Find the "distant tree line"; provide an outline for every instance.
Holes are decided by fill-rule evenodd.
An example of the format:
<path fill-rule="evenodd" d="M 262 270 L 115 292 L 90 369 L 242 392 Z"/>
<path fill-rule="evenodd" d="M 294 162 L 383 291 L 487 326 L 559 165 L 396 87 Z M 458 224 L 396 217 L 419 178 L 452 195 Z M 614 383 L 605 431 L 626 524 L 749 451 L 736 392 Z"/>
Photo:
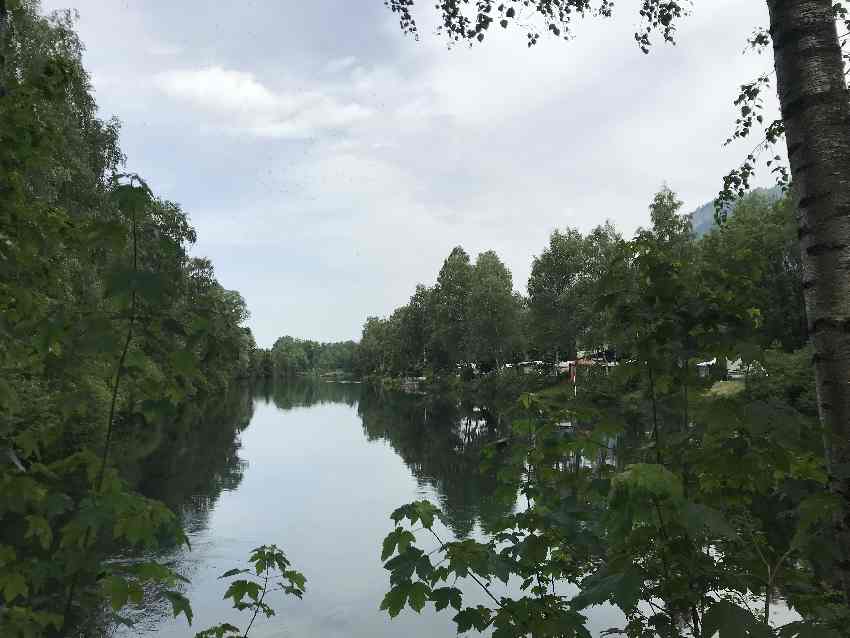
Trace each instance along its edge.
<path fill-rule="evenodd" d="M 505 364 L 538 360 L 550 364 L 576 358 L 580 351 L 617 353 L 620 357 L 638 354 L 636 332 L 644 331 L 653 316 L 636 301 L 641 295 L 655 294 L 652 304 L 667 303 L 682 317 L 699 313 L 704 330 L 722 335 L 733 358 L 751 349 L 750 340 L 762 347 L 777 345 L 789 352 L 803 347 L 807 340 L 800 257 L 787 197 L 776 201 L 770 194 L 755 192 L 739 201 L 725 224 L 698 238 L 674 193 L 665 187 L 656 195 L 650 208 L 652 225 L 626 241 L 609 221 L 585 234 L 574 228 L 552 231 L 548 244 L 533 261 L 525 297 L 514 290 L 511 272 L 494 251 L 481 252 L 473 262 L 462 246 L 455 247 L 444 261 L 433 285 L 418 285 L 408 303 L 396 309 L 388 318 L 368 317 L 359 341 L 325 343 L 286 336 L 279 338 L 271 349 L 255 355 L 250 367 L 282 377 L 335 371 L 364 377 L 443 376 L 474 368 L 486 372 L 503 368 Z"/>
<path fill-rule="evenodd" d="M 482 252 L 473 264 L 462 247 L 455 247 L 445 261 L 433 286 L 418 285 L 408 304 L 396 309 L 389 318 L 369 317 L 363 327 L 358 359 L 358 370 L 365 375 L 418 375 L 430 370 L 439 373 L 455 371 L 460 366 L 476 363 L 485 367 L 496 367 L 513 360 L 524 351 L 523 323 L 526 310 L 523 298 L 513 291 L 512 275 L 494 251 Z"/>
<path fill-rule="evenodd" d="M 713 332 L 731 344 L 734 339 L 754 339 L 761 347 L 776 344 L 789 351 L 802 347 L 806 341 L 800 258 L 788 199 L 776 202 L 759 192 L 742 199 L 725 225 L 698 239 L 673 192 L 665 187 L 657 194 L 650 208 L 652 225 L 628 241 L 608 222 L 585 234 L 573 228 L 553 231 L 548 244 L 534 260 L 525 298 L 513 290 L 511 273 L 492 250 L 480 254 L 474 264 L 462 247 L 455 247 L 445 261 L 433 286 L 418 285 L 409 302 L 385 318 L 369 317 L 364 325 L 357 358 L 357 370 L 364 375 L 393 376 L 452 373 L 470 364 L 483 371 L 502 367 L 506 363 L 534 359 L 552 362 L 575 358 L 578 351 L 616 351 L 623 355 L 637 354 L 639 337 L 656 318 L 643 304 L 668 304 L 681 318 L 699 315 L 703 330 Z"/>
<path fill-rule="evenodd" d="M 354 374 L 358 347 L 354 341 L 330 342 L 322 342 L 306 339 L 300 339 L 287 335 L 277 339 L 271 349 L 261 353 L 261 368 L 265 376 L 273 376 L 284 378 L 300 375 L 329 373 Z"/>

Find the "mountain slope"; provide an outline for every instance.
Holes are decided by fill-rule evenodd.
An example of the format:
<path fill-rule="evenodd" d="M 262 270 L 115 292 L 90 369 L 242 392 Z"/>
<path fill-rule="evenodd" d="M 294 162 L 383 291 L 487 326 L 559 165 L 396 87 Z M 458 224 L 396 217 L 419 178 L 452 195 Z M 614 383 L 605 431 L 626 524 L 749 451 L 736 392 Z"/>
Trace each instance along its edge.
<path fill-rule="evenodd" d="M 710 201 L 696 209 L 690 214 L 694 235 L 699 238 L 706 234 L 716 227 L 714 202 Z M 769 189 L 763 188 L 753 189 L 752 193 L 760 193 L 767 197 L 771 203 L 781 199 L 782 195 L 782 190 L 777 185 Z M 734 212 L 735 203 L 730 206 L 730 214 Z"/>

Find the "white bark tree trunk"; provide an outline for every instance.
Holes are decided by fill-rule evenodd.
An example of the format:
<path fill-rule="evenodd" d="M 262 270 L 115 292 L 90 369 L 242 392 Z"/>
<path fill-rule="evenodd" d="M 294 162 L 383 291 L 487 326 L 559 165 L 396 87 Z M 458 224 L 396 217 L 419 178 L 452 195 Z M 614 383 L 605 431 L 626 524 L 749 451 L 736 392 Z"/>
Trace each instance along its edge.
<path fill-rule="evenodd" d="M 814 350 L 819 416 L 826 432 L 827 454 L 832 489 L 845 500 L 844 514 L 838 522 L 838 543 L 844 552 L 844 562 L 837 567 L 845 593 L 850 601 L 850 99 L 831 0 L 767 0 L 774 51 L 777 82 L 793 184 L 798 198 L 798 221 L 808 328 Z"/>

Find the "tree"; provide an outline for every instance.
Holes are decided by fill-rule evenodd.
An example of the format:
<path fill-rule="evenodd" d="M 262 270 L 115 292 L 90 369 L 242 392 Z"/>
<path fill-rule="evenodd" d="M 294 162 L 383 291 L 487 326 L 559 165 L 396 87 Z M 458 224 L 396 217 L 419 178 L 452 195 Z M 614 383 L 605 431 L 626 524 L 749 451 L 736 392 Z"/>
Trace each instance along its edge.
<path fill-rule="evenodd" d="M 699 242 L 700 278 L 709 304 L 719 311 L 716 320 L 735 330 L 730 336 L 742 340 L 755 340 L 765 348 L 776 342 L 789 352 L 802 348 L 807 340 L 801 262 L 794 221 L 788 211 L 793 202 L 786 198 L 772 204 L 761 193 L 752 193 L 740 201 L 724 225 L 705 235 Z M 754 321 L 742 321 L 742 314 L 749 314 Z"/>
<path fill-rule="evenodd" d="M 783 131 L 797 200 L 798 235 L 802 262 L 808 330 L 813 346 L 820 419 L 828 439 L 827 455 L 832 475 L 832 490 L 850 501 L 850 414 L 850 214 L 850 106 L 843 56 L 836 23 L 838 18 L 850 27 L 846 2 L 829 0 L 766 0 L 770 28 L 757 31 L 749 43 L 762 49 L 772 43 L 778 95 L 783 119 L 766 126 L 767 143 L 777 142 Z M 440 30 L 452 41 L 482 42 L 494 21 L 504 29 L 511 25 L 527 30 L 528 46 L 536 44 L 542 29 L 557 37 L 570 38 L 573 18 L 591 14 L 610 18 L 615 5 L 608 0 L 506 0 L 500 3 L 447 0 L 437 5 L 441 20 Z M 639 12 L 642 23 L 634 37 L 644 54 L 649 52 L 652 34 L 659 33 L 665 41 L 674 42 L 677 21 L 686 14 L 686 4 L 678 0 L 641 0 Z M 747 137 L 755 120 L 761 122 L 756 99 L 769 80 L 767 76 L 744 86 L 737 101 L 742 113 L 734 137 Z M 721 200 L 747 189 L 755 160 L 752 153 L 739 170 L 732 171 L 725 179 Z M 386 0 L 391 10 L 399 15 L 401 29 L 417 35 L 417 26 L 411 11 L 415 0 Z M 850 502 L 837 527 L 845 547 L 850 548 Z M 846 598 L 850 601 L 850 555 L 843 560 L 841 570 Z M 537 22 L 529 18 L 528 8 L 536 12 Z"/>
<path fill-rule="evenodd" d="M 607 272 L 611 261 L 615 258 L 621 237 L 610 223 L 597 227 L 585 237 L 576 229 L 557 230 L 552 233 L 548 247 L 534 260 L 528 284 L 531 328 L 536 348 L 553 353 L 555 360 L 562 355 L 569 357 L 574 356 L 577 348 L 601 348 L 607 345 L 605 317 L 596 302 L 600 281 Z"/>
<path fill-rule="evenodd" d="M 368 317 L 363 327 L 358 354 L 358 367 L 361 375 L 377 374 L 382 376 L 387 373 L 389 361 L 387 355 L 388 324 L 387 320 L 376 317 Z"/>
<path fill-rule="evenodd" d="M 814 346 L 820 417 L 831 437 L 832 464 L 837 468 L 850 464 L 850 332 L 850 229 L 850 105 L 841 48 L 837 34 L 834 5 L 830 0 L 801 0 L 793 3 L 769 0 L 770 34 L 773 45 L 778 91 L 794 187 L 798 197 L 798 227 L 809 332 Z M 844 495 L 850 494 L 850 482 L 836 487 Z M 849 519 L 845 525 L 845 540 L 850 541 Z M 844 584 L 850 593 L 850 580 Z"/>
<path fill-rule="evenodd" d="M 400 327 L 402 344 L 405 349 L 409 367 L 419 372 L 428 364 L 433 336 L 433 318 L 434 289 L 419 284 L 410 299 L 402 326 Z"/>
<path fill-rule="evenodd" d="M 530 320 L 534 343 L 540 350 L 551 352 L 555 363 L 562 355 L 569 356 L 575 355 L 578 327 L 576 321 L 576 305 L 570 295 L 578 280 L 584 265 L 583 238 L 580 232 L 574 229 L 568 229 L 564 232 L 556 230 L 550 236 L 549 246 L 539 256 L 534 258 L 528 284 Z"/>
<path fill-rule="evenodd" d="M 434 290 L 434 323 L 432 357 L 433 368 L 444 370 L 453 370 L 456 364 L 467 360 L 469 335 L 468 330 L 468 321 L 470 314 L 469 297 L 472 275 L 472 267 L 469 256 L 459 245 L 453 249 L 441 267 Z"/>
<path fill-rule="evenodd" d="M 493 250 L 478 254 L 472 273 L 469 297 L 469 349 L 471 356 L 480 363 L 489 364 L 496 363 L 497 370 L 516 349 L 520 337 L 519 314 L 519 301 L 514 294 L 511 273 Z"/>
<path fill-rule="evenodd" d="M 577 285 L 575 309 L 578 342 L 584 349 L 599 350 L 610 347 L 610 316 L 598 302 L 601 281 L 611 267 L 612 262 L 620 255 L 619 251 L 623 241 L 621 236 L 609 221 L 592 230 L 584 239 L 584 262 L 581 277 Z"/>
<path fill-rule="evenodd" d="M 71 635 L 78 620 L 109 599 L 116 607 L 141 597 L 143 585 L 175 586 L 179 579 L 166 565 L 144 562 L 129 567 L 104 560 L 115 545 L 152 552 L 160 542 L 181 543 L 185 538 L 175 515 L 164 505 L 135 493 L 125 462 L 138 432 L 158 430 L 171 437 L 179 410 L 223 391 L 243 368 L 254 339 L 242 325 L 247 311 L 239 293 L 226 291 L 217 281 L 210 261 L 188 257 L 196 235 L 179 205 L 157 198 L 139 175 L 118 172 L 124 160 L 118 141 L 118 122 L 99 120 L 70 11 L 42 18 L 35 0 L 0 2 L 0 236 L 0 448 L 7 462 L 0 464 L 0 635 Z M 171 591 L 173 609 L 189 614 L 185 599 Z"/>

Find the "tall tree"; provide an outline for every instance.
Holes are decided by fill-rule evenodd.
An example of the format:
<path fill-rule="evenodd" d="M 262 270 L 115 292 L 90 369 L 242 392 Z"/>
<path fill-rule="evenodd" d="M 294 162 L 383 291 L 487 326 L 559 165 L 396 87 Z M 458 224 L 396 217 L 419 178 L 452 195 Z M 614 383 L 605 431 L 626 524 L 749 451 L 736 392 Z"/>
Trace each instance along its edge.
<path fill-rule="evenodd" d="M 0 98 L 4 97 L 6 93 L 6 49 L 8 25 L 8 12 L 6 0 L 0 0 Z"/>
<path fill-rule="evenodd" d="M 623 238 L 610 222 L 595 227 L 584 239 L 584 262 L 580 280 L 577 286 L 575 308 L 578 343 L 584 349 L 598 350 L 610 347 L 610 315 L 602 309 L 597 301 L 600 293 L 600 283 L 610 268 L 612 261 L 618 257 Z"/>
<path fill-rule="evenodd" d="M 512 277 L 510 272 L 494 251 L 487 251 L 478 255 L 472 274 L 470 290 L 469 349 L 471 356 L 480 363 L 493 364 L 500 368 L 516 347 L 520 336 L 519 323 L 519 301 L 513 293 Z"/>
<path fill-rule="evenodd" d="M 468 320 L 470 315 L 469 298 L 472 274 L 472 267 L 469 256 L 461 246 L 454 248 L 446 259 L 439 273 L 434 291 L 434 327 L 432 355 L 434 368 L 451 369 L 459 362 L 466 360 L 468 352 Z"/>
<path fill-rule="evenodd" d="M 834 490 L 850 503 L 850 342 L 850 102 L 832 0 L 798 0 L 794 2 L 769 0 L 770 24 L 779 97 L 791 170 L 798 198 L 798 228 L 809 334 L 814 347 L 819 414 L 828 436 L 827 457 Z M 845 553 L 840 572 L 846 597 L 850 601 L 850 509 L 848 505 L 837 531 Z"/>
<path fill-rule="evenodd" d="M 358 365 L 360 374 L 378 374 L 382 376 L 387 373 L 389 363 L 387 354 L 388 348 L 388 321 L 377 317 L 368 317 L 363 327 L 358 354 Z"/>
<path fill-rule="evenodd" d="M 427 365 L 433 330 L 433 289 L 419 284 L 409 301 L 403 323 L 400 327 L 400 335 L 409 367 L 412 371 L 422 372 L 423 367 Z"/>
<path fill-rule="evenodd" d="M 600 311 L 596 300 L 600 290 L 599 283 L 608 270 L 611 261 L 615 258 L 621 237 L 610 223 L 594 228 L 586 237 L 576 230 L 554 231 L 550 237 L 549 245 L 533 262 L 528 284 L 531 329 L 536 349 L 549 353 L 556 358 L 562 356 L 573 357 L 577 348 L 600 348 L 607 345 L 605 313 Z"/>
<path fill-rule="evenodd" d="M 765 348 L 777 341 L 788 352 L 803 347 L 807 340 L 802 280 L 802 270 L 795 225 L 789 211 L 792 202 L 787 198 L 771 204 L 762 193 L 752 193 L 738 203 L 733 214 L 722 227 L 716 228 L 699 241 L 701 280 L 707 303 L 718 311 L 717 321 L 730 327 L 730 337 L 758 342 Z M 745 320 L 744 314 L 749 314 L 756 322 Z"/>
<path fill-rule="evenodd" d="M 583 238 L 580 232 L 574 229 L 567 229 L 563 232 L 556 230 L 551 234 L 548 247 L 534 260 L 528 286 L 531 329 L 536 348 L 550 354 L 555 361 L 562 355 L 571 356 L 575 354 L 578 328 L 576 321 L 576 309 L 570 294 L 579 279 L 584 265 Z"/>

